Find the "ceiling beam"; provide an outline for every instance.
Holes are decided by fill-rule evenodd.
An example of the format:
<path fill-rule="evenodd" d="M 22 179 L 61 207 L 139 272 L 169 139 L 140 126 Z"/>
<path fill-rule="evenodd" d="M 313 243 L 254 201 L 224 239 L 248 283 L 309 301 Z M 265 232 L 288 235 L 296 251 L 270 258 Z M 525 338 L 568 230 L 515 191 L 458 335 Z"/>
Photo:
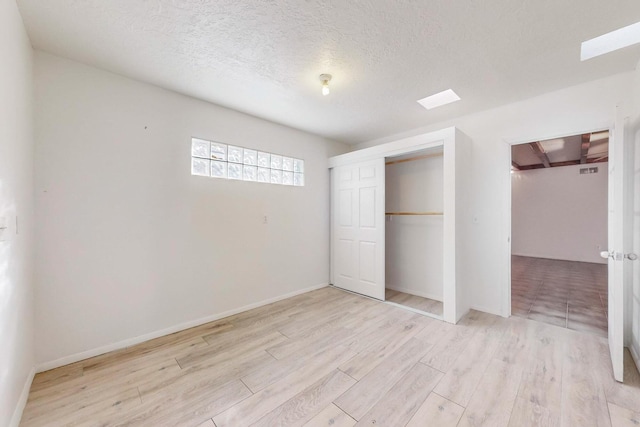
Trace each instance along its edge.
<path fill-rule="evenodd" d="M 604 154 L 601 156 L 596 158 L 588 159 L 587 163 L 595 163 L 604 162 L 608 162 L 608 154 Z"/>
<path fill-rule="evenodd" d="M 586 164 L 587 162 L 587 157 L 590 146 L 590 144 L 591 134 L 583 134 L 581 137 L 581 151 L 580 164 Z"/>
<path fill-rule="evenodd" d="M 580 164 L 579 163 L 578 159 L 574 161 L 568 161 L 552 163 L 551 162 L 550 167 L 558 167 L 574 165 Z M 522 165 L 519 170 L 525 171 L 523 170 L 541 169 L 545 169 L 545 166 L 542 164 L 534 164 L 530 165 Z"/>
<path fill-rule="evenodd" d="M 534 142 L 528 145 L 530 146 L 530 147 L 540 160 L 546 169 L 547 168 L 552 167 L 549 160 L 540 143 L 541 142 Z"/>
<path fill-rule="evenodd" d="M 581 164 L 579 160 L 569 160 L 571 161 L 567 161 L 557 162 L 551 163 L 551 167 L 555 167 L 568 166 Z"/>
<path fill-rule="evenodd" d="M 532 165 L 525 165 L 521 166 L 520 171 L 523 171 L 535 169 L 544 169 L 544 166 L 541 164 L 534 164 Z"/>
<path fill-rule="evenodd" d="M 571 161 L 566 161 L 550 163 L 550 167 L 559 167 L 566 166 L 577 165 L 581 164 L 579 160 L 569 160 Z M 536 169 L 541 169 L 546 168 L 541 164 L 534 164 L 530 165 L 519 165 L 519 170 L 522 171 Z M 608 161 L 608 155 L 603 155 L 602 157 L 590 159 L 587 160 L 587 164 L 606 162 Z"/>

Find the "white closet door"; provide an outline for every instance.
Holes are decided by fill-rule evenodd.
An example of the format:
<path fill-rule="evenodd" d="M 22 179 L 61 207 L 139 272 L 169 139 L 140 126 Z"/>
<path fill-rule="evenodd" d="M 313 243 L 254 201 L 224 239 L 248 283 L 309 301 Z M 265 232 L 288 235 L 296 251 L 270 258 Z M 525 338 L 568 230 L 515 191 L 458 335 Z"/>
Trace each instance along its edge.
<path fill-rule="evenodd" d="M 338 287 L 378 299 L 384 300 L 385 294 L 385 228 L 385 182 L 384 178 L 385 168 L 384 158 L 375 160 L 335 167 L 332 171 L 332 268 L 333 284 Z"/>

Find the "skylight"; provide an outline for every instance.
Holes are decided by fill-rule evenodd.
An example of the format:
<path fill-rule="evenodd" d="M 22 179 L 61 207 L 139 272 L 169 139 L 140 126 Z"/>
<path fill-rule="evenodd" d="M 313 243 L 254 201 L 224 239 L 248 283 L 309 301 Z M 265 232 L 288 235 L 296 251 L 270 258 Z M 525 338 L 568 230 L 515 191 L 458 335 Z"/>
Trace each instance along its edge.
<path fill-rule="evenodd" d="M 640 22 L 633 24 L 586 41 L 581 44 L 581 61 L 583 61 L 627 47 L 636 44 L 640 42 Z"/>
<path fill-rule="evenodd" d="M 428 110 L 451 103 L 460 100 L 460 98 L 451 88 L 446 90 L 424 98 L 417 101 L 419 103 Z"/>

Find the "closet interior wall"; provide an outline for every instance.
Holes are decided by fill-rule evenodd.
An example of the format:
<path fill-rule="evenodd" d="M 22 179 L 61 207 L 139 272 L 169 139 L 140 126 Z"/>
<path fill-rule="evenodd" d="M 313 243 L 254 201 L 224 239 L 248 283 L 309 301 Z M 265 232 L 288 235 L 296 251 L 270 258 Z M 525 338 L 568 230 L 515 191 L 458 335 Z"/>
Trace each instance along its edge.
<path fill-rule="evenodd" d="M 386 288 L 438 301 L 443 301 L 443 214 L 443 156 L 432 152 L 430 157 L 423 158 L 425 153 L 418 153 L 411 155 L 416 160 L 397 162 L 394 158 L 387 159 L 385 174 L 386 213 L 430 213 L 430 215 L 386 215 L 385 235 L 386 243 L 385 276 Z"/>

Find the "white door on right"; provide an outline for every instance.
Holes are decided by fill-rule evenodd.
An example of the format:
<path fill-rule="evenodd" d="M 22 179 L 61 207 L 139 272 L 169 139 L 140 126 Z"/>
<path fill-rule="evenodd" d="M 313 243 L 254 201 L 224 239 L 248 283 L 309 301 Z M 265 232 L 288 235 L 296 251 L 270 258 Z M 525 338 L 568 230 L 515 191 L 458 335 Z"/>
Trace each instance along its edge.
<path fill-rule="evenodd" d="M 631 228 L 631 251 L 627 256 L 626 264 L 630 264 L 630 270 L 631 280 L 629 297 L 631 308 L 630 320 L 631 324 L 629 334 L 629 344 L 638 368 L 640 371 L 640 258 L 639 260 L 640 252 L 640 115 L 636 114 L 632 130 L 633 134 L 630 137 L 628 142 L 630 147 L 629 158 L 634 159 L 632 167 L 633 173 L 632 183 L 629 188 L 632 194 L 633 212 Z"/>
<path fill-rule="evenodd" d="M 626 154 L 630 144 L 628 119 L 623 117 L 618 109 L 615 127 L 610 138 L 609 160 L 608 203 L 608 250 L 601 255 L 608 258 L 608 340 L 614 376 L 616 380 L 622 382 L 624 373 L 625 303 L 625 290 L 629 285 L 631 278 L 631 272 L 628 258 L 632 247 L 632 206 L 633 196 L 630 185 L 633 171 L 631 160 Z"/>

